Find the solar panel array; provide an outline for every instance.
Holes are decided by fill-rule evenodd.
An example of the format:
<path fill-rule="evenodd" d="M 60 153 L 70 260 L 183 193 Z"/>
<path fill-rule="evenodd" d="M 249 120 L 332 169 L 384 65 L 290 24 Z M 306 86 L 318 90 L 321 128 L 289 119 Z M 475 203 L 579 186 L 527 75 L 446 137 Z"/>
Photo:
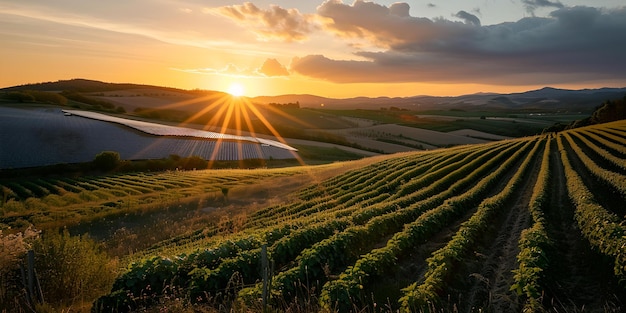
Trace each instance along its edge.
<path fill-rule="evenodd" d="M 277 159 L 292 159 L 296 157 L 296 149 L 275 141 L 263 140 L 251 137 L 236 136 L 199 131 L 206 136 L 189 136 L 192 132 L 184 133 L 185 128 L 171 126 L 159 128 L 157 124 L 135 121 L 137 127 L 131 127 L 114 119 L 108 120 L 81 117 L 72 112 L 69 116 L 60 109 L 28 109 L 0 107 L 0 168 L 19 168 L 68 163 L 91 162 L 97 154 L 103 151 L 115 151 L 120 153 L 121 158 L 126 160 L 141 159 L 155 159 L 166 158 L 174 154 L 183 157 L 198 156 L 208 160 Z M 162 133 L 163 135 L 149 134 L 148 128 Z M 146 127 L 140 131 L 138 127 Z"/>

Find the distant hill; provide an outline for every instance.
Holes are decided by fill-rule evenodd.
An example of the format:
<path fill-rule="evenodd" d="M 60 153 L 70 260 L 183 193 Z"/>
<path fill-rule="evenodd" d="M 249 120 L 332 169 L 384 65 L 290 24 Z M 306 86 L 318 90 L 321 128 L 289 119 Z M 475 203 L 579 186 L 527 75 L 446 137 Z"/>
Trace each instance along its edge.
<path fill-rule="evenodd" d="M 407 97 L 357 97 L 340 99 L 330 98 L 307 94 L 293 94 L 274 96 L 262 96 L 249 98 L 252 102 L 261 104 L 276 103 L 299 103 L 300 107 L 335 109 L 376 109 L 393 107 L 412 110 L 451 109 L 476 110 L 508 110 L 512 109 L 539 110 L 559 110 L 592 112 L 597 105 L 607 100 L 620 99 L 626 95 L 626 88 L 608 88 L 573 90 L 546 87 L 541 89 L 518 93 L 503 94 L 489 93 L 480 93 L 450 97 L 446 97 L 422 95 Z M 69 90 L 85 93 L 106 92 L 136 89 L 174 92 L 192 95 L 223 94 L 222 92 L 205 90 L 188 90 L 166 87 L 126 83 L 107 83 L 98 81 L 82 79 L 74 79 L 51 82 L 29 84 L 4 88 L 0 91 L 33 90 L 44 91 L 58 91 Z"/>
<path fill-rule="evenodd" d="M 480 110 L 540 109 L 578 111 L 584 111 L 591 112 L 598 104 L 611 99 L 619 99 L 626 95 L 626 88 L 609 88 L 574 90 L 559 89 L 548 87 L 520 93 L 505 94 L 481 93 L 450 97 L 426 96 L 398 97 L 383 97 L 375 98 L 361 97 L 341 99 L 328 98 L 310 95 L 295 95 L 267 96 L 251 98 L 253 102 L 263 103 L 278 102 L 276 103 L 299 102 L 301 107 L 321 108 L 324 103 L 324 108 L 337 109 L 374 109 L 394 107 L 413 110 L 446 109 Z"/>
<path fill-rule="evenodd" d="M 107 83 L 98 81 L 83 79 L 73 79 L 69 80 L 61 80 L 54 82 L 48 82 L 28 84 L 4 88 L 2 91 L 32 90 L 45 91 L 59 91 L 70 90 L 80 92 L 99 92 L 147 88 L 174 91 L 183 91 L 183 90 L 172 88 L 126 83 Z"/>
<path fill-rule="evenodd" d="M 187 90 L 169 87 L 127 83 L 108 83 L 99 81 L 83 79 L 72 79 L 70 80 L 61 80 L 54 82 L 48 82 L 36 83 L 14 86 L 0 89 L 0 91 L 14 91 L 25 90 L 48 91 L 72 91 L 84 93 L 110 92 L 114 91 L 135 90 L 152 90 L 162 92 L 171 92 L 191 94 L 223 93 L 218 91 L 198 90 Z"/>

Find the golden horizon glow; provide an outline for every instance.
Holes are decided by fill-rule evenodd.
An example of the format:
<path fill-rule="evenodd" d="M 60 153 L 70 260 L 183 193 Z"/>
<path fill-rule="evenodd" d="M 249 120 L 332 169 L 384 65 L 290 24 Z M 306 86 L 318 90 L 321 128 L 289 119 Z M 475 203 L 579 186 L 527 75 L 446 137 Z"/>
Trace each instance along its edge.
<path fill-rule="evenodd" d="M 236 97 L 240 97 L 244 95 L 245 93 L 245 89 L 243 85 L 239 83 L 235 82 L 230 85 L 227 92 L 231 95 Z"/>
<path fill-rule="evenodd" d="M 459 12 L 458 4 L 429 5 L 428 10 L 372 2 L 367 5 L 345 4 L 341 1 L 292 2 L 269 6 L 263 1 L 249 1 L 244 5 L 179 1 L 152 2 L 148 10 L 143 1 L 73 5 L 72 1 L 60 3 L 48 1 L 5 1 L 0 11 L 5 31 L 1 34 L 0 57 L 6 61 L 3 70 L 11 75 L 0 75 L 0 88 L 78 78 L 115 83 L 131 83 L 164 87 L 226 91 L 236 96 L 249 97 L 306 94 L 332 98 L 372 97 L 455 96 L 482 92 L 513 93 L 549 87 L 568 89 L 585 89 L 607 87 L 622 88 L 626 82 L 621 70 L 606 70 L 624 59 L 618 49 L 605 49 L 603 57 L 594 59 L 606 33 L 621 34 L 626 28 L 620 21 L 624 1 L 608 0 L 586 7 L 545 8 L 531 14 L 538 19 L 531 23 L 526 18 L 532 5 L 518 1 L 501 1 L 485 7 L 483 1 L 473 0 L 466 7 L 482 8 L 480 17 L 468 13 L 442 18 L 444 13 Z M 569 27 L 597 21 L 606 21 L 600 33 L 581 37 Z M 576 53 L 562 62 L 552 62 L 555 45 L 572 43 L 576 46 Z M 466 40 L 472 49 L 459 48 L 457 44 Z M 404 21 L 431 21 L 425 29 L 418 23 Z M 516 47 L 528 47 L 528 53 L 521 55 Z M 245 88 L 234 87 L 229 91 L 229 84 L 236 82 Z M 468 57 L 475 63 L 485 66 L 472 66 L 467 63 Z M 431 47 L 436 42 L 436 53 L 422 47 Z M 588 59 L 600 62 L 591 66 Z M 578 22 L 561 24 L 561 20 Z M 553 15 L 553 9 L 564 11 Z M 562 38 L 556 44 L 551 38 Z M 510 36 L 499 36 L 503 31 Z"/>

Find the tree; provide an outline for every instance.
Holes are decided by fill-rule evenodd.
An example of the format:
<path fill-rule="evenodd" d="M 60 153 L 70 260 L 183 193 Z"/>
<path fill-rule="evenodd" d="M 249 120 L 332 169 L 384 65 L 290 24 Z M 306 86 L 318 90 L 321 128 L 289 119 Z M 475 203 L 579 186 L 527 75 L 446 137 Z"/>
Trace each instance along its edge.
<path fill-rule="evenodd" d="M 4 98 L 9 100 L 16 101 L 22 103 L 27 102 L 31 102 L 35 101 L 35 99 L 32 95 L 25 92 L 19 91 L 14 91 L 6 94 L 5 94 Z"/>
<path fill-rule="evenodd" d="M 116 168 L 120 164 L 121 160 L 119 153 L 114 151 L 104 151 L 98 154 L 97 154 L 95 158 L 92 162 L 94 168 L 98 170 L 106 171 L 110 171 Z"/>

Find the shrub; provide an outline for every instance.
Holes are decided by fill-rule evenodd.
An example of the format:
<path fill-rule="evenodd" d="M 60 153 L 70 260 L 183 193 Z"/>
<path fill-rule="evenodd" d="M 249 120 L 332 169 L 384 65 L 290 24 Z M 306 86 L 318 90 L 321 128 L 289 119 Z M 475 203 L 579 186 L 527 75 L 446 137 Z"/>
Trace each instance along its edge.
<path fill-rule="evenodd" d="M 121 160 L 118 152 L 112 151 L 104 151 L 98 154 L 97 154 L 95 158 L 92 162 L 95 169 L 105 171 L 110 171 L 115 169 L 119 165 Z"/>
<path fill-rule="evenodd" d="M 19 280 L 20 276 L 18 272 L 19 265 L 27 251 L 31 247 L 30 243 L 41 233 L 29 226 L 24 232 L 19 232 L 15 234 L 3 234 L 0 229 L 0 311 L 3 312 L 15 310 L 16 311 L 22 311 L 15 307 L 17 303 L 15 299 L 21 295 Z"/>
<path fill-rule="evenodd" d="M 101 249 L 100 245 L 86 236 L 71 236 L 66 229 L 60 232 L 54 231 L 46 233 L 39 239 L 34 242 L 32 248 L 35 252 L 35 265 L 44 294 L 44 299 L 54 305 L 59 306 L 65 306 L 86 301 L 90 302 L 100 295 L 106 293 L 111 287 L 113 282 L 115 265 Z"/>
<path fill-rule="evenodd" d="M 37 212 L 48 211 L 49 207 L 48 208 L 48 204 L 44 203 L 41 199 L 30 197 L 32 198 L 25 199 L 24 204 L 27 210 L 33 212 Z"/>
<path fill-rule="evenodd" d="M 2 207 L 4 212 L 7 213 L 11 212 L 22 213 L 26 211 L 26 209 L 23 202 L 17 201 L 13 199 L 9 199 Z"/>

